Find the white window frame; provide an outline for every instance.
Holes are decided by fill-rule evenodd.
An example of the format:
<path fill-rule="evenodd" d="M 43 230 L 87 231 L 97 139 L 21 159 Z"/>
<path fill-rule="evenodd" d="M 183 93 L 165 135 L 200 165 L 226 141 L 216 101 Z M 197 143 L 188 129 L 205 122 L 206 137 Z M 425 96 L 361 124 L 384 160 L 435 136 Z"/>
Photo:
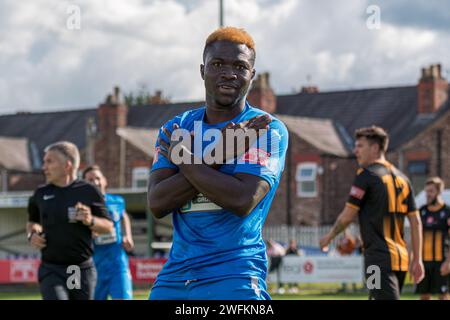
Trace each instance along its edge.
<path fill-rule="evenodd" d="M 296 175 L 295 180 L 296 178 L 297 195 L 298 197 L 307 198 L 313 198 L 318 196 L 318 186 L 317 181 L 319 168 L 317 163 L 311 162 L 303 162 L 298 164 L 297 163 Z M 302 188 L 302 182 L 314 182 L 314 191 L 304 191 Z M 302 176 L 301 173 L 302 170 L 312 170 L 311 176 Z"/>
<path fill-rule="evenodd" d="M 151 168 L 145 167 L 134 167 L 132 170 L 132 187 L 133 189 L 137 189 L 146 188 L 144 187 L 138 187 L 138 182 L 144 180 L 145 180 L 146 185 L 149 177 L 150 169 Z"/>

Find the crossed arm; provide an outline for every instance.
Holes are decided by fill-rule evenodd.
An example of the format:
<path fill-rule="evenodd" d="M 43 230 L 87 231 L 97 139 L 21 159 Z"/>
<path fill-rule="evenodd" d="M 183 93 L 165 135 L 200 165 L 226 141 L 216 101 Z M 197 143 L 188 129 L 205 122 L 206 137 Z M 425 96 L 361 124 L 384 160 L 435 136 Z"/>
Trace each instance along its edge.
<path fill-rule="evenodd" d="M 223 208 L 228 210 L 241 217 L 248 215 L 268 192 L 270 187 L 267 181 L 255 175 L 239 173 L 232 176 L 219 171 L 220 165 L 191 164 L 179 164 L 177 169 L 159 169 L 152 172 L 149 179 L 148 188 L 148 206 L 156 218 L 162 218 L 173 210 L 181 207 L 200 193 L 204 195 L 213 202 Z M 230 123 L 222 129 L 222 136 L 228 130 L 256 130 L 257 134 L 271 122 L 270 117 L 265 115 L 256 117 L 238 124 Z M 183 141 L 175 142 L 171 141 L 171 132 L 166 128 L 162 129 L 168 139 L 169 143 L 160 138 L 158 139 L 161 155 L 170 160 L 173 146 Z M 244 151 L 248 151 L 250 144 L 243 144 Z M 179 129 L 178 124 L 174 124 L 172 129 Z M 236 158 L 237 153 L 232 152 L 231 156 Z M 229 154 L 224 151 L 226 161 Z"/>
<path fill-rule="evenodd" d="M 241 217 L 248 215 L 268 192 L 270 188 L 268 183 L 263 179 L 253 175 L 240 173 L 233 176 L 225 174 L 206 165 L 199 164 L 197 165 L 179 165 L 180 171 L 178 172 L 173 169 L 159 169 L 151 173 L 149 181 L 148 192 L 148 201 L 149 207 L 153 214 L 157 218 L 162 218 L 173 210 L 179 208 L 192 199 L 200 192 L 213 202 L 225 209 L 229 210 Z"/>

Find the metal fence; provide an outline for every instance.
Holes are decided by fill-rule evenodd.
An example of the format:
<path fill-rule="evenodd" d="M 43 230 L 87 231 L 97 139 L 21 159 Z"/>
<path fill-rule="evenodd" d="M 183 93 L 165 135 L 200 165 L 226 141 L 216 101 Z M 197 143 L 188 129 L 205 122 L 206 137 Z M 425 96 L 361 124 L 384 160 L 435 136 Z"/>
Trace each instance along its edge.
<path fill-rule="evenodd" d="M 271 239 L 283 244 L 287 244 L 291 239 L 295 239 L 300 247 L 319 247 L 319 239 L 328 232 L 332 226 L 331 225 L 321 226 L 294 226 L 280 225 L 278 226 L 266 226 L 263 230 L 263 238 L 267 240 Z M 359 236 L 359 226 L 356 224 L 351 224 L 349 227 L 351 234 L 355 236 Z M 410 240 L 410 230 L 409 225 L 405 223 L 404 230 L 404 238 L 409 244 Z M 334 247 L 336 240 L 343 236 L 341 234 L 335 239 L 330 247 Z"/>

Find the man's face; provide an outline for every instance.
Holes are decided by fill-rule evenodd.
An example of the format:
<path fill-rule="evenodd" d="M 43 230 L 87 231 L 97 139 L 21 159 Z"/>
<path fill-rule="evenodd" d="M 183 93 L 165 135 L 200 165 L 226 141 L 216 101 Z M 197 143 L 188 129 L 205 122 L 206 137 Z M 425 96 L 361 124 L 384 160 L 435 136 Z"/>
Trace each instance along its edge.
<path fill-rule="evenodd" d="M 45 153 L 43 161 L 43 165 L 42 169 L 43 169 L 47 184 L 48 183 L 54 183 L 64 179 L 67 175 L 71 175 L 72 168 L 69 161 L 65 159 L 65 157 L 59 153 L 55 151 L 49 151 Z"/>
<path fill-rule="evenodd" d="M 92 170 L 88 172 L 87 172 L 84 179 L 88 182 L 94 185 L 104 194 L 106 191 L 107 183 L 106 179 L 102 173 L 98 170 Z"/>
<path fill-rule="evenodd" d="M 437 187 L 433 184 L 429 184 L 425 186 L 425 191 L 427 202 L 427 204 L 432 204 L 439 194 Z"/>
<path fill-rule="evenodd" d="M 377 144 L 376 143 L 372 143 L 372 144 L 364 137 L 357 139 L 355 143 L 354 151 L 353 151 L 356 157 L 358 163 L 361 167 L 365 167 L 367 166 L 375 160 L 379 154 L 379 149 Z"/>
<path fill-rule="evenodd" d="M 227 41 L 216 41 L 208 46 L 205 55 L 204 65 L 201 65 L 201 75 L 205 83 L 206 96 L 211 98 L 220 107 L 232 107 L 242 99 L 247 93 L 252 80 L 255 74 L 255 70 L 253 69 L 254 57 L 253 51 L 243 44 L 239 44 Z"/>

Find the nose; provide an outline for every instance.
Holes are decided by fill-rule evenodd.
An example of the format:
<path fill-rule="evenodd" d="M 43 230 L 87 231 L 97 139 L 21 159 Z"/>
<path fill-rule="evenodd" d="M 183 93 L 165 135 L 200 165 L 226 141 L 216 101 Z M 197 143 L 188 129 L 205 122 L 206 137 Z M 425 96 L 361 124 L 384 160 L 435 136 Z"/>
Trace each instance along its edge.
<path fill-rule="evenodd" d="M 238 78 L 237 77 L 237 75 L 233 72 L 233 68 L 230 66 L 223 66 L 221 73 L 221 77 L 224 79 L 230 80 Z"/>

